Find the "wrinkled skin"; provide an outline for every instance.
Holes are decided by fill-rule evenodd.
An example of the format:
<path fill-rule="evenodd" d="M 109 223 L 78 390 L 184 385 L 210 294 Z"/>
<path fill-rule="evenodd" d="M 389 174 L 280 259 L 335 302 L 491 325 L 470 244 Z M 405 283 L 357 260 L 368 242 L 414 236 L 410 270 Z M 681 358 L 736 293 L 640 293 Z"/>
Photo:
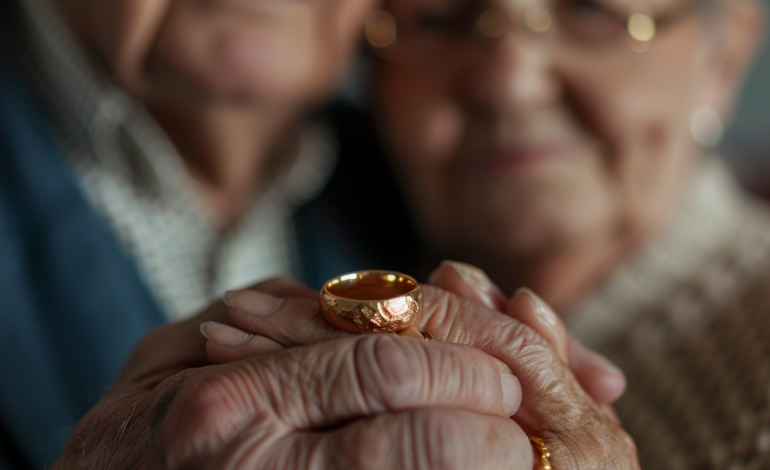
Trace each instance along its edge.
<path fill-rule="evenodd" d="M 196 345 L 201 353 L 205 347 L 194 336 L 198 327 L 193 321 L 182 328 L 171 326 L 158 330 L 139 345 L 124 374 L 104 400 L 80 423 L 55 468 L 252 468 L 259 463 L 260 468 L 469 468 L 502 468 L 501 462 L 518 462 L 519 468 L 532 466 L 526 436 L 514 422 L 501 416 L 502 391 L 498 369 L 490 357 L 472 348 L 385 336 L 351 337 L 254 358 L 226 365 L 180 370 L 184 367 L 204 364 L 204 357 L 185 346 L 174 352 L 168 346 Z M 145 357 L 152 350 L 157 360 Z"/>
<path fill-rule="evenodd" d="M 450 3 L 425 0 L 387 0 L 383 5 L 406 27 L 414 22 L 435 36 L 442 34 L 441 21 L 427 21 L 433 17 L 455 19 L 475 5 L 505 5 L 511 27 L 493 41 L 452 41 L 433 55 L 409 60 L 398 54 L 376 61 L 373 87 L 380 126 L 402 189 L 425 247 L 438 259 L 457 259 L 482 267 L 509 295 L 521 285 L 534 289 L 559 312 L 567 312 L 610 273 L 662 231 L 675 215 L 702 150 L 690 134 L 690 119 L 695 109 L 706 104 L 729 122 L 735 98 L 761 35 L 761 9 L 755 0 L 692 2 L 685 0 L 618 0 L 538 2 L 458 0 Z M 646 7 L 656 18 L 693 4 L 711 4 L 715 12 L 692 12 L 660 30 L 644 54 L 630 50 L 624 27 L 604 45 L 589 48 L 576 41 L 548 42 L 518 26 L 526 5 L 554 3 L 571 5 L 584 16 L 605 24 L 605 5 L 623 13 Z"/>
<path fill-rule="evenodd" d="M 223 307 L 220 303 L 199 319 L 158 329 L 141 342 L 128 363 L 125 372 L 105 398 L 82 420 L 54 468 L 253 468 L 258 462 L 260 468 L 470 468 L 501 468 L 514 462 L 516 468 L 531 468 L 532 460 L 526 435 L 513 421 L 503 416 L 501 376 L 492 358 L 473 348 L 383 335 L 341 338 L 329 342 L 291 349 L 223 365 L 206 367 L 203 339 L 197 331 L 200 320 L 222 318 Z"/>
<path fill-rule="evenodd" d="M 453 293 L 426 286 L 426 313 L 418 327 L 442 341 L 430 342 L 390 335 L 358 336 L 331 329 L 320 317 L 313 291 L 285 280 L 260 284 L 253 289 L 288 298 L 273 315 L 257 317 L 218 303 L 193 320 L 156 329 L 137 346 L 122 375 L 104 399 L 80 422 L 54 468 L 252 468 L 258 461 L 261 468 L 533 468 L 533 454 L 526 435 L 535 433 L 545 439 L 557 468 L 637 468 L 634 446 L 608 411 L 587 395 L 559 354 L 534 328 L 515 318 L 535 318 L 531 303 L 519 295 L 505 305 L 507 316 Z M 202 321 L 230 322 L 269 337 L 253 336 L 240 346 L 230 347 L 204 342 L 197 329 Z M 521 381 L 521 407 L 514 421 L 503 417 L 501 376 L 494 358 L 502 361 Z M 275 345 L 256 357 L 249 344 Z M 212 355 L 230 363 L 210 366 L 205 351 Z M 595 370 L 594 388 L 610 375 Z M 577 367 L 585 383 L 592 367 Z M 581 349 L 567 351 L 591 362 Z M 245 300 L 241 293 L 232 299 L 237 304 Z M 449 272 L 449 284 L 461 282 Z"/>
<path fill-rule="evenodd" d="M 522 388 L 522 404 L 514 419 L 527 435 L 537 435 L 543 439 L 552 454 L 551 463 L 557 469 L 639 468 L 635 445 L 619 424 L 612 410 L 587 394 L 588 389 L 606 403 L 615 399 L 622 393 L 623 382 L 604 369 L 601 360 L 566 338 L 563 326 L 555 315 L 545 319 L 535 311 L 527 293 L 518 293 L 502 307 L 504 314 L 482 305 L 476 289 L 468 285 L 446 264 L 431 277 L 434 282 L 452 292 L 425 285 L 425 313 L 416 328 L 430 334 L 438 341 L 470 345 L 483 351 L 505 364 L 520 381 Z M 207 348 L 212 361 L 224 363 L 260 354 L 273 354 L 284 349 L 352 336 L 327 325 L 318 312 L 316 292 L 287 281 L 262 284 L 259 290 L 279 296 L 302 297 L 290 300 L 269 316 L 259 316 L 248 313 L 253 296 L 245 291 L 233 295 L 230 313 L 232 323 L 241 329 L 256 334 L 233 347 L 209 341 Z"/>

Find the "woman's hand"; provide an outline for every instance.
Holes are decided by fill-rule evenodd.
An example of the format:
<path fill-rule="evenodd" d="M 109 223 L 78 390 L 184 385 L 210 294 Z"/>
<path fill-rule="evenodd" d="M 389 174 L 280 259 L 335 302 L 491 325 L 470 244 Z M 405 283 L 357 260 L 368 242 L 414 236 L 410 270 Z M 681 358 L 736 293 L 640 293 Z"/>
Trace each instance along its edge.
<path fill-rule="evenodd" d="M 463 263 L 445 261 L 431 275 L 429 283 L 454 293 L 463 298 L 474 300 L 519 320 L 530 327 L 548 341 L 563 362 L 568 364 L 578 380 L 589 395 L 600 404 L 610 404 L 617 400 L 625 390 L 626 381 L 623 372 L 602 356 L 584 347 L 567 333 L 561 320 L 546 303 L 531 291 L 523 289 L 516 293 L 509 301 L 498 287 L 479 268 Z M 530 305 L 521 305 L 521 301 Z"/>
<path fill-rule="evenodd" d="M 528 434 L 535 434 L 543 439 L 551 452 L 551 461 L 556 470 L 584 468 L 638 468 L 635 445 L 620 426 L 611 410 L 591 398 L 584 389 L 593 390 L 593 394 L 602 404 L 617 398 L 624 385 L 622 375 L 600 358 L 569 342 L 559 319 L 528 291 L 521 291 L 509 301 L 494 306 L 506 310 L 504 314 L 483 305 L 477 300 L 465 299 L 441 289 L 424 286 L 425 311 L 416 329 L 429 333 L 439 341 L 467 344 L 482 350 L 503 362 L 521 381 L 523 392 L 522 406 L 514 418 Z M 259 285 L 258 290 L 240 291 L 229 296 L 231 322 L 243 331 L 217 324 L 203 326 L 207 335 L 215 340 L 231 334 L 240 335 L 237 346 L 209 340 L 207 351 L 214 362 L 225 362 L 291 347 L 351 336 L 328 325 L 319 314 L 317 293 L 290 281 L 278 280 Z M 470 286 L 452 265 L 444 265 L 432 278 L 455 292 Z M 266 312 L 258 307 L 274 298 L 289 297 L 277 310 Z M 569 369 L 568 362 L 575 369 L 576 375 Z M 583 387 L 575 377 L 582 376 Z M 465 297 L 474 297 L 466 291 Z"/>

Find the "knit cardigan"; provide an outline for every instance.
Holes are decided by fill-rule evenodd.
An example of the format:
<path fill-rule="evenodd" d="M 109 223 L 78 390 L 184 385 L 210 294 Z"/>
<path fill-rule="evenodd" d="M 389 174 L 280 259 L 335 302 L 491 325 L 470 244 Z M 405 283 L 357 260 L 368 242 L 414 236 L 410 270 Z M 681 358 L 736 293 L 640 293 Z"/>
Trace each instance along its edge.
<path fill-rule="evenodd" d="M 667 231 L 617 273 L 567 317 L 568 328 L 584 343 L 602 353 L 623 369 L 628 379 L 628 389 L 616 406 L 622 421 L 638 445 L 642 469 L 712 469 L 747 470 L 770 469 L 770 210 L 742 194 L 720 162 L 708 156 L 689 184 L 685 202 Z"/>

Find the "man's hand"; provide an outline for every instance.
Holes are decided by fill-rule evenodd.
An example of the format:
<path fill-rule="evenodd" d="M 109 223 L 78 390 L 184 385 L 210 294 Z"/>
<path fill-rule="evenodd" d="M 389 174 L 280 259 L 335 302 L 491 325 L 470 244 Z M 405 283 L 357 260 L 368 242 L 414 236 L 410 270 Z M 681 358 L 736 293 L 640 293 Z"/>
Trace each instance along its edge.
<path fill-rule="evenodd" d="M 622 374 L 606 367 L 606 362 L 569 341 L 558 318 L 551 313 L 539 311 L 541 301 L 524 290 L 500 306 L 504 313 L 490 308 L 476 300 L 468 300 L 445 290 L 423 285 L 425 311 L 416 328 L 428 333 L 440 341 L 465 344 L 476 347 L 503 362 L 521 382 L 523 391 L 522 407 L 514 418 L 528 434 L 542 437 L 552 454 L 551 461 L 555 469 L 639 468 L 634 443 L 621 427 L 610 408 L 602 404 L 616 399 L 624 387 Z M 352 335 L 329 326 L 321 317 L 318 308 L 317 293 L 290 281 L 276 280 L 261 285 L 255 290 L 240 291 L 228 296 L 231 322 L 241 330 L 218 324 L 206 324 L 207 335 L 214 339 L 226 332 L 241 331 L 241 341 L 236 346 L 210 340 L 207 347 L 210 357 L 217 362 L 231 361 L 258 353 L 326 341 Z M 257 306 L 270 302 L 274 297 L 289 297 L 281 307 L 270 313 Z M 570 369 L 571 364 L 588 385 L 582 385 Z M 600 403 L 585 392 L 593 389 Z"/>
<path fill-rule="evenodd" d="M 428 342 L 389 335 L 351 336 L 249 358 L 226 365 L 206 366 L 204 339 L 196 332 L 201 321 L 224 320 L 225 309 L 221 303 L 194 320 L 157 329 L 142 341 L 128 362 L 124 373 L 106 396 L 78 425 L 55 467 L 59 469 L 80 468 L 244 468 L 285 469 L 328 468 L 352 469 L 467 468 L 532 468 L 532 453 L 524 431 L 508 417 L 517 411 L 521 395 L 518 381 L 509 374 L 501 375 L 492 357 L 475 348 L 440 342 Z M 300 301 L 271 300 L 282 315 L 301 317 L 305 312 L 294 312 Z"/>

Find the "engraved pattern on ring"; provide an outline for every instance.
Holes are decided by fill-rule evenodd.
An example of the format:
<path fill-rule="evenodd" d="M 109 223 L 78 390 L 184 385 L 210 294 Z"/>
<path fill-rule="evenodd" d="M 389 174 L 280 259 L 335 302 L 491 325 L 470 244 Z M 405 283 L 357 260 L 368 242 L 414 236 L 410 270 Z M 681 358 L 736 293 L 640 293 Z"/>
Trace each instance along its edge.
<path fill-rule="evenodd" d="M 391 299 L 370 302 L 364 301 L 339 298 L 326 293 L 322 294 L 323 302 L 321 302 L 322 312 L 326 320 L 334 326 L 348 331 L 359 332 L 395 332 L 404 330 L 414 325 L 419 318 L 422 292 L 419 288 L 414 291 Z"/>

